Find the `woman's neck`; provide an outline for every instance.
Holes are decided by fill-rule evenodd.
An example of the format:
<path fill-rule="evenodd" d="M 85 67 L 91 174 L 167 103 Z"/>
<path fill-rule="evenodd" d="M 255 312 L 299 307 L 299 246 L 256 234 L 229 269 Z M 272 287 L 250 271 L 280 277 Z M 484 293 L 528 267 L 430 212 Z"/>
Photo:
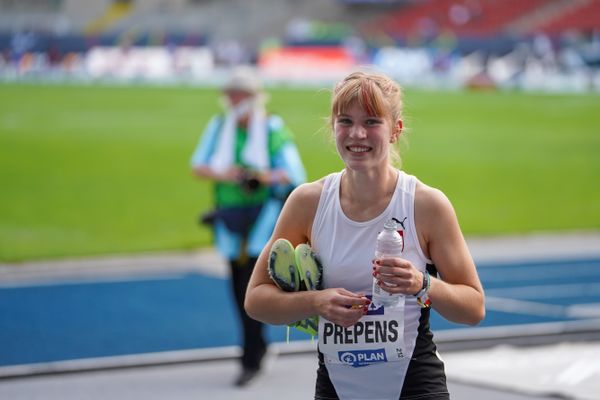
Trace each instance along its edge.
<path fill-rule="evenodd" d="M 387 206 L 391 200 L 396 187 L 398 176 L 398 171 L 394 168 L 390 166 L 382 171 L 354 171 L 347 169 L 344 172 L 341 179 L 340 196 L 340 203 L 345 214 L 350 218 L 357 221 L 365 221 L 373 218 L 380 214 Z"/>

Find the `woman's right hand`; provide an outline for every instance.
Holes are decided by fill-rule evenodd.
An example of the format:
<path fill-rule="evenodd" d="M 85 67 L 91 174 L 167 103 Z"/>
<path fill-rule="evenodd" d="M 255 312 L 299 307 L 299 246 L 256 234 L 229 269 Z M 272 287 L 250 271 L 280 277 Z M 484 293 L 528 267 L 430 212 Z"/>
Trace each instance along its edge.
<path fill-rule="evenodd" d="M 349 327 L 355 324 L 361 317 L 367 313 L 368 307 L 371 302 L 364 294 L 360 294 L 354 293 L 342 288 L 332 288 L 323 290 L 316 291 L 315 304 L 316 309 L 319 315 L 334 323 L 343 327 Z"/>

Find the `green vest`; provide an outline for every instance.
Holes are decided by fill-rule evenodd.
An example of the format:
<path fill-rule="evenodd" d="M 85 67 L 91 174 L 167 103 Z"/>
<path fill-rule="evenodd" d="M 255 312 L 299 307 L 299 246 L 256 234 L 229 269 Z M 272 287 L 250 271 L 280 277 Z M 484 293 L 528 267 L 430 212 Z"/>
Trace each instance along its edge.
<path fill-rule="evenodd" d="M 249 206 L 262 204 L 267 200 L 270 194 L 268 186 L 261 185 L 256 191 L 249 191 L 245 189 L 239 184 L 231 182 L 219 182 L 215 184 L 215 200 L 217 207 Z M 281 129 L 273 129 L 269 123 L 268 140 L 268 153 L 271 166 L 275 154 L 280 151 L 284 144 L 291 140 L 291 134 L 282 123 Z M 240 167 L 249 168 L 241 159 L 241 155 L 247 139 L 247 129 L 238 126 L 236 133 L 234 161 L 235 165 Z"/>

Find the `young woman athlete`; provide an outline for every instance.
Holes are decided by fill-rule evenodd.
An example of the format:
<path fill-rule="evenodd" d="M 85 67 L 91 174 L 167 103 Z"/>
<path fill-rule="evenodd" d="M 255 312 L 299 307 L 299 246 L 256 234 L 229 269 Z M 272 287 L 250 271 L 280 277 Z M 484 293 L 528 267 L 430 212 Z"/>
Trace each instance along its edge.
<path fill-rule="evenodd" d="M 442 192 L 425 184 L 394 166 L 394 146 L 402 133 L 401 88 L 388 77 L 374 73 L 354 72 L 338 83 L 332 92 L 331 124 L 338 153 L 346 166 L 342 171 L 300 186 L 292 193 L 282 211 L 270 241 L 259 257 L 246 293 L 245 306 L 250 317 L 272 324 L 289 324 L 315 315 L 319 317 L 319 362 L 314 399 L 448 399 L 444 365 L 438 355 L 429 326 L 430 306 L 449 321 L 472 325 L 479 323 L 485 314 L 483 290 L 452 205 Z M 286 238 L 293 246 L 308 242 L 323 265 L 323 290 L 284 292 L 270 279 L 267 266 L 270 246 L 279 238 Z M 397 219 L 404 242 L 402 257 L 374 259 L 376 238 L 384 223 L 393 218 Z M 375 307 L 370 300 L 373 275 L 384 290 L 405 295 L 401 307 Z"/>

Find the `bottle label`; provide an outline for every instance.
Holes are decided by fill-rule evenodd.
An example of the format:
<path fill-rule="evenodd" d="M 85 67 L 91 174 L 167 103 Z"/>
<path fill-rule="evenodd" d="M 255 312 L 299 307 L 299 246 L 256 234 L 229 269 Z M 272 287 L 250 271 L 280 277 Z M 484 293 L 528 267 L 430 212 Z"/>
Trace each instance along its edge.
<path fill-rule="evenodd" d="M 324 355 L 326 363 L 344 364 L 354 367 L 360 367 L 383 362 L 394 362 L 401 361 L 405 358 L 404 331 L 404 297 L 393 307 L 378 306 L 372 302 L 367 314 L 360 319 L 355 325 L 345 328 L 329 321 L 322 317 L 319 318 L 319 349 Z"/>

